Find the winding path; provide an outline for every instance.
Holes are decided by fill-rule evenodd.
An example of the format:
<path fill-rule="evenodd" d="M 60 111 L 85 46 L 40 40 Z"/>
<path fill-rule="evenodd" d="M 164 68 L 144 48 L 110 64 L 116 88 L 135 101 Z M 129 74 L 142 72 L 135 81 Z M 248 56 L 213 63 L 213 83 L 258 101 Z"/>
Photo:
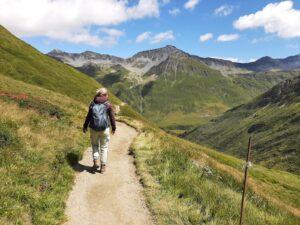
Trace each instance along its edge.
<path fill-rule="evenodd" d="M 131 143 L 137 133 L 134 129 L 122 123 L 117 123 L 117 133 L 111 136 L 107 170 L 103 175 L 98 172 L 93 173 L 91 169 L 92 164 L 91 151 L 91 147 L 86 151 L 83 158 L 74 169 L 78 171 L 75 179 L 75 183 L 67 201 L 66 210 L 67 220 L 66 225 L 150 225 L 154 224 L 148 209 L 145 204 L 144 198 L 142 194 L 142 187 L 135 172 L 135 168 L 133 164 L 133 159 L 128 150 Z"/>

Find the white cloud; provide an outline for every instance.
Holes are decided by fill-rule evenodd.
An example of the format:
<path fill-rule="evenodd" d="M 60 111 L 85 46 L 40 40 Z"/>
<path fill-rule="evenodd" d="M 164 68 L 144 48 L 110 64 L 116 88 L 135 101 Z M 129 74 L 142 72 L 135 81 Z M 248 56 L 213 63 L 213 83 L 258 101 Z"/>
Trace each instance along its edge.
<path fill-rule="evenodd" d="M 221 42 L 225 42 L 232 41 L 239 39 L 239 35 L 237 34 L 222 34 L 224 35 L 220 35 L 217 39 L 217 41 Z"/>
<path fill-rule="evenodd" d="M 208 33 L 204 34 L 199 37 L 199 41 L 202 42 L 208 41 L 209 40 L 213 38 L 213 34 L 211 33 Z"/>
<path fill-rule="evenodd" d="M 154 44 L 169 40 L 174 40 L 175 38 L 173 34 L 173 31 L 169 30 L 169 31 L 159 33 L 153 36 L 152 41 L 151 39 L 151 43 L 155 43 Z"/>
<path fill-rule="evenodd" d="M 210 56 L 210 58 L 220 59 L 224 60 L 228 60 L 234 62 L 239 62 L 239 59 L 235 57 L 231 57 L 217 56 Z"/>
<path fill-rule="evenodd" d="M 140 43 L 144 41 L 149 39 L 151 36 L 151 32 L 147 31 L 145 32 L 144 32 L 137 36 L 136 41 L 138 43 Z"/>
<path fill-rule="evenodd" d="M 125 0 L 109 0 L 105 1 L 91 0 L 5 0 L 0 0 L 0 23 L 16 35 L 22 37 L 44 36 L 53 39 L 66 41 L 76 43 L 83 43 L 93 45 L 101 45 L 117 37 L 116 33 L 102 31 L 108 36 L 100 37 L 96 34 L 93 34 L 89 28 L 93 25 L 101 27 L 106 27 L 119 24 L 130 20 L 141 19 L 145 17 L 157 17 L 159 14 L 159 8 L 157 0 L 141 0 L 136 4 L 132 6 Z"/>
<path fill-rule="evenodd" d="M 137 36 L 136 41 L 138 43 L 140 43 L 147 40 L 151 43 L 154 44 L 160 43 L 164 41 L 173 40 L 175 39 L 175 37 L 173 33 L 174 32 L 170 30 L 168 31 L 155 34 L 152 33 L 148 31 L 144 32 Z"/>
<path fill-rule="evenodd" d="M 234 6 L 228 5 L 221 5 L 219 8 L 215 9 L 214 14 L 220 16 L 227 16 L 231 14 L 233 12 Z"/>
<path fill-rule="evenodd" d="M 249 59 L 240 59 L 236 57 L 230 57 L 216 56 L 212 56 L 209 58 L 213 58 L 227 60 L 234 62 L 241 63 L 247 63 L 256 61 L 258 59 L 253 58 Z"/>
<path fill-rule="evenodd" d="M 262 10 L 252 14 L 246 15 L 241 17 L 233 23 L 234 27 L 240 30 L 250 29 L 254 28 L 263 27 L 266 33 L 274 33 L 283 38 L 291 38 L 300 37 L 300 11 L 293 8 L 293 1 L 283 1 L 278 3 L 271 3 L 265 6 Z"/>
<path fill-rule="evenodd" d="M 117 29 L 111 28 L 101 28 L 101 32 L 105 33 L 106 35 L 107 33 L 107 36 L 103 38 L 104 43 L 106 43 L 108 45 L 112 45 L 117 44 L 119 38 L 124 35 L 124 32 Z"/>
<path fill-rule="evenodd" d="M 196 6 L 200 1 L 201 0 L 189 0 L 184 4 L 184 8 L 191 10 L 195 8 Z"/>
<path fill-rule="evenodd" d="M 173 15 L 174 16 L 178 15 L 180 13 L 180 9 L 178 8 L 174 8 L 169 10 L 169 14 Z"/>

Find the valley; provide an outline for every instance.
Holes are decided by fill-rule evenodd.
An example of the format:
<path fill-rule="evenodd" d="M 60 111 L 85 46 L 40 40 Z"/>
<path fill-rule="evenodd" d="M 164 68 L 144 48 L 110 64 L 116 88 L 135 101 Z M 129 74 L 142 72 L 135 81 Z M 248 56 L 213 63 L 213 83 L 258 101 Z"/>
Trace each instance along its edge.
<path fill-rule="evenodd" d="M 263 58 L 251 63 L 236 63 L 226 60 L 210 58 L 204 58 L 189 54 L 173 46 L 167 46 L 163 48 L 140 52 L 127 59 L 109 55 L 104 55 L 93 52 L 75 53 L 67 53 L 56 49 L 47 54 L 58 60 L 70 65 L 87 74 L 106 86 L 118 97 L 129 104 L 136 110 L 164 129 L 179 134 L 201 124 L 233 107 L 248 101 L 266 91 L 273 86 L 283 80 L 300 75 L 299 55 L 281 60 L 274 60 Z"/>

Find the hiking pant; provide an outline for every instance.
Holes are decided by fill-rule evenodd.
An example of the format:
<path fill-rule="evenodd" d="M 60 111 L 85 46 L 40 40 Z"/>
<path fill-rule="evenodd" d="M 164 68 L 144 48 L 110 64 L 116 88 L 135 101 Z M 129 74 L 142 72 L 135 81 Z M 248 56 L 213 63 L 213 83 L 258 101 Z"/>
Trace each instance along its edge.
<path fill-rule="evenodd" d="M 102 164 L 106 164 L 107 160 L 108 150 L 108 144 L 110 137 L 110 130 L 111 129 L 107 128 L 103 131 L 96 131 L 90 128 L 90 135 L 92 147 L 92 151 L 93 151 L 92 155 L 94 160 L 98 160 L 100 156 L 101 163 Z M 99 143 L 100 145 L 100 155 L 99 154 Z"/>

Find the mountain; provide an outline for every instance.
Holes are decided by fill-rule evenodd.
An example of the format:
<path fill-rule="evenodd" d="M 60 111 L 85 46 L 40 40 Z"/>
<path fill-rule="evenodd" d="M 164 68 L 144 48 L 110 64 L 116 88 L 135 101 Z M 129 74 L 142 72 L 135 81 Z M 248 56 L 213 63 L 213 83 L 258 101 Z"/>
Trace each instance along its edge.
<path fill-rule="evenodd" d="M 265 71 L 279 70 L 283 71 L 296 70 L 300 70 L 300 55 L 294 55 L 296 56 L 292 56 L 282 59 L 274 59 L 270 57 L 267 56 L 259 59 L 254 62 L 248 63 L 235 63 L 235 66 L 246 69 L 252 71 L 260 72 Z"/>
<path fill-rule="evenodd" d="M 88 51 L 81 53 L 67 53 L 56 49 L 46 54 L 58 60 L 75 67 L 81 67 L 88 63 L 91 63 L 99 65 L 104 65 L 109 66 L 118 64 L 131 71 L 139 75 L 141 75 L 148 71 L 152 66 L 157 65 L 161 62 L 165 60 L 169 55 L 180 50 L 172 46 L 169 45 L 163 48 L 140 52 L 136 54 L 129 58 L 125 59 L 111 55 L 95 53 L 95 52 Z"/>
<path fill-rule="evenodd" d="M 31 224 L 35 225 L 46 224 L 53 225 L 68 222 L 64 213 L 65 204 L 73 185 L 75 173 L 83 172 L 93 163 L 84 165 L 78 164 L 79 159 L 90 144 L 88 135 L 82 134 L 82 123 L 86 114 L 88 103 L 93 96 L 95 88 L 102 86 L 94 80 L 66 65 L 42 54 L 10 33 L 0 26 L 0 115 L 0 203 L 0 224 Z M 140 178 L 148 205 L 158 224 L 219 224 L 238 223 L 244 162 L 238 159 L 176 137 L 163 131 L 116 98 L 110 93 L 110 99 L 115 106 L 120 108 L 118 119 L 137 129 L 137 136 L 130 148 L 130 155 L 134 155 L 133 159 Z M 292 225 L 297 224 L 299 217 L 299 176 L 285 172 L 267 169 L 261 166 L 254 166 L 249 172 L 250 177 L 248 185 L 247 210 L 245 224 L 262 225 L 266 224 L 279 225 L 283 224 Z M 116 67 L 115 71 L 123 71 L 123 67 Z M 122 135 L 117 130 L 116 134 L 122 139 Z M 200 66 L 190 65 L 198 70 Z M 97 173 L 91 176 L 101 176 Z"/>
<path fill-rule="evenodd" d="M 253 136 L 253 152 L 252 157 L 254 161 L 270 168 L 280 169 L 299 174 L 300 168 L 300 138 L 300 75 L 282 82 L 272 88 L 268 91 L 246 104 L 241 105 L 230 110 L 208 123 L 200 126 L 184 134 L 183 137 L 190 140 L 213 147 L 221 151 L 243 158 L 245 157 L 245 151 L 242 151 L 247 144 L 247 140 L 250 135 Z"/>
<path fill-rule="evenodd" d="M 111 56 L 103 55 L 96 53 L 92 60 L 83 53 L 79 54 L 64 53 L 60 52 L 57 55 L 57 50 L 50 52 L 49 55 L 65 62 L 75 67 L 79 70 L 91 76 L 101 83 L 108 87 L 115 95 L 132 106 L 132 107 L 164 128 L 176 132 L 181 132 L 206 121 L 213 117 L 218 115 L 230 108 L 238 105 L 264 92 L 282 80 L 295 76 L 300 73 L 299 71 L 280 71 L 254 72 L 242 67 L 238 67 L 237 64 L 227 60 L 208 58 L 204 58 L 189 54 L 173 46 L 168 45 L 166 47 L 140 52 L 129 58 L 125 59 L 118 58 L 117 63 L 109 60 L 103 61 L 102 58 L 114 58 Z M 97 61 L 95 58 L 102 59 Z"/>

